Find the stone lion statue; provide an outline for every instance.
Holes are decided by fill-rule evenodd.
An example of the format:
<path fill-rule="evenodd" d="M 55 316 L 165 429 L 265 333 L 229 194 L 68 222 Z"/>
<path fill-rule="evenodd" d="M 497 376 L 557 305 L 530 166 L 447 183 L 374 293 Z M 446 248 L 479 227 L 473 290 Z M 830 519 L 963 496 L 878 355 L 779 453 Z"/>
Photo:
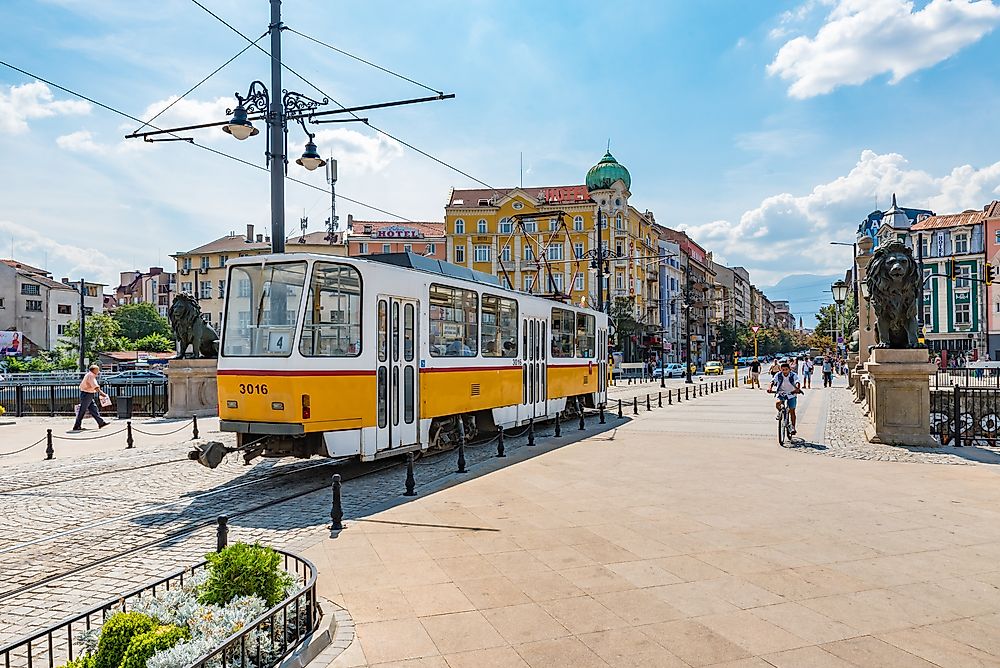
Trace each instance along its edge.
<path fill-rule="evenodd" d="M 168 311 L 168 319 L 179 345 L 178 360 L 186 357 L 188 346 L 192 346 L 192 358 L 218 358 L 218 335 L 211 326 L 202 319 L 200 306 L 190 293 L 181 293 L 176 295 Z"/>
<path fill-rule="evenodd" d="M 873 253 L 866 280 L 870 302 L 875 314 L 876 348 L 910 349 L 921 347 L 918 343 L 917 301 L 921 291 L 921 278 L 911 250 L 899 241 L 893 241 L 879 246 Z"/>

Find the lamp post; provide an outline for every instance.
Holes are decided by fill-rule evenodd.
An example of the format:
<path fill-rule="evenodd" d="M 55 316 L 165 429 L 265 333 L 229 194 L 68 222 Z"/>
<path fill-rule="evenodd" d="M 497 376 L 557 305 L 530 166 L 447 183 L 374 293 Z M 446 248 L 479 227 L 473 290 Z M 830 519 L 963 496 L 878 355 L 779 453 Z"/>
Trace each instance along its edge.
<path fill-rule="evenodd" d="M 831 289 L 836 306 L 836 316 L 837 338 L 835 341 L 835 346 L 839 353 L 839 339 L 843 333 L 843 328 L 840 321 L 842 306 L 846 300 L 849 287 L 843 280 L 838 280 L 832 284 Z"/>

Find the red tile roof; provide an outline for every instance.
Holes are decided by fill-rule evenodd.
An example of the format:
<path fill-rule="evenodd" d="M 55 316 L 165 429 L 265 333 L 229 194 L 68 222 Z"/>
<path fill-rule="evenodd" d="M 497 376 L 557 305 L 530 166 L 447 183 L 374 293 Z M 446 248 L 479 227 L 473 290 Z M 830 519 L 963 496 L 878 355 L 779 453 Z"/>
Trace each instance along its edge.
<path fill-rule="evenodd" d="M 22 262 L 11 259 L 0 259 L 0 262 L 12 268 L 19 269 L 29 273 L 36 273 L 46 275 L 49 273 L 48 271 L 32 266 Z"/>
<path fill-rule="evenodd" d="M 239 234 L 222 237 L 203 245 L 188 251 L 175 253 L 171 257 L 196 254 L 203 254 L 215 252 L 232 251 L 261 250 L 270 250 L 271 247 L 270 242 L 247 242 L 245 235 Z"/>
<path fill-rule="evenodd" d="M 522 190 L 527 196 L 537 199 L 542 199 L 546 204 L 569 203 L 580 203 L 590 201 L 589 193 L 585 185 L 568 185 L 562 186 L 525 187 L 521 188 L 476 189 L 453 190 L 448 206 L 467 207 L 474 207 L 485 206 L 478 203 L 483 200 L 499 199 L 508 195 L 516 190 Z"/>
<path fill-rule="evenodd" d="M 374 236 L 381 230 L 392 228 L 414 229 L 422 233 L 424 238 L 433 237 L 445 237 L 445 227 L 443 222 L 433 222 L 419 221 L 411 223 L 409 222 L 387 221 L 368 221 L 353 219 L 352 236 L 366 236 L 369 234 L 365 232 L 366 226 L 371 226 L 371 235 Z"/>
<path fill-rule="evenodd" d="M 910 228 L 911 231 L 917 231 L 974 225 L 982 222 L 984 215 L 984 211 L 978 210 L 968 210 L 961 213 L 931 216 L 917 223 L 913 224 Z"/>
<path fill-rule="evenodd" d="M 995 200 L 985 207 L 984 208 L 984 218 L 993 218 L 1000 217 L 1000 201 Z"/>

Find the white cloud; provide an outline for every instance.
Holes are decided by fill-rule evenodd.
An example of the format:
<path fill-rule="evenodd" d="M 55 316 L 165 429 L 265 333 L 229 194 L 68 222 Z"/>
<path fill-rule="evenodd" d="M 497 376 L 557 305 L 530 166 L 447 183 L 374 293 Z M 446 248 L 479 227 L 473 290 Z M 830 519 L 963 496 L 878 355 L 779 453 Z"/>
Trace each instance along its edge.
<path fill-rule="evenodd" d="M 748 268 L 765 283 L 773 282 L 787 274 L 835 272 L 843 268 L 845 257 L 829 250 L 828 241 L 851 241 L 863 217 L 875 207 L 876 196 L 882 208 L 886 208 L 891 194 L 896 192 L 901 206 L 930 209 L 942 214 L 981 207 L 1000 196 L 1000 161 L 979 169 L 967 165 L 961 166 L 942 176 L 935 176 L 921 170 L 911 169 L 903 156 L 896 153 L 879 154 L 865 149 L 856 164 L 846 175 L 814 187 L 811 192 L 801 195 L 782 193 L 767 197 L 755 208 L 745 211 L 737 222 L 721 220 L 685 228 L 701 244 Z"/>
<path fill-rule="evenodd" d="M 784 43 L 767 69 L 769 74 L 791 82 L 788 92 L 791 97 L 803 99 L 827 93 L 840 86 L 860 84 L 878 75 L 892 72 L 891 83 L 897 83 L 914 72 L 933 66 L 980 39 L 1000 23 L 1000 8 L 990 0 L 933 0 L 916 12 L 912 0 L 839 0 L 814 37 L 800 36 Z M 771 32 L 779 36 L 787 28 L 783 25 Z"/>
<path fill-rule="evenodd" d="M 99 155 L 106 153 L 108 148 L 95 142 L 90 131 L 81 130 L 65 135 L 57 137 L 56 142 L 59 147 L 72 152 Z"/>
<path fill-rule="evenodd" d="M 123 262 L 115 260 L 96 248 L 64 244 L 49 238 L 29 228 L 7 220 L 0 220 L 0 237 L 13 240 L 14 256 L 20 259 L 45 257 L 47 266 L 56 266 L 61 273 L 55 275 L 56 280 L 67 274 L 71 277 L 83 276 L 89 279 L 111 284 L 116 280 L 118 267 L 126 266 Z"/>
<path fill-rule="evenodd" d="M 380 134 L 370 135 L 344 128 L 318 131 L 314 140 L 321 155 L 325 157 L 331 154 L 337 159 L 362 171 L 378 172 L 403 155 L 403 148 L 399 143 Z M 294 159 L 299 149 L 292 143 L 290 134 L 289 158 Z"/>
<path fill-rule="evenodd" d="M 33 82 L 26 84 L 9 86 L 6 91 L 0 90 L 0 132 L 14 134 L 26 133 L 29 129 L 28 120 L 63 115 L 75 115 L 88 114 L 92 108 L 88 102 L 77 100 L 55 100 L 54 95 L 47 85 L 41 82 Z"/>

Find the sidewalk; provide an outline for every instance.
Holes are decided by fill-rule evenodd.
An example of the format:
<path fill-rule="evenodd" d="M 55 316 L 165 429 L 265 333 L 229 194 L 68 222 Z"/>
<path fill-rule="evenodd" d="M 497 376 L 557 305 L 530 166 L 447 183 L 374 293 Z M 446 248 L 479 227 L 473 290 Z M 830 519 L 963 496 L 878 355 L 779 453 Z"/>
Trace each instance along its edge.
<path fill-rule="evenodd" d="M 777 447 L 773 403 L 761 391 L 731 390 L 637 416 L 617 428 L 488 473 L 436 492 L 418 488 L 420 496 L 362 520 L 353 520 L 334 538 L 324 537 L 304 551 L 320 570 L 319 592 L 351 613 L 356 639 L 330 664 L 336 668 L 370 665 L 466 667 L 503 666 L 716 666 L 739 667 L 1000 665 L 1000 480 L 994 467 L 921 465 L 806 455 L 821 446 L 831 394 L 846 390 L 815 388 L 800 400 L 799 434 L 806 440 L 790 450 Z"/>

